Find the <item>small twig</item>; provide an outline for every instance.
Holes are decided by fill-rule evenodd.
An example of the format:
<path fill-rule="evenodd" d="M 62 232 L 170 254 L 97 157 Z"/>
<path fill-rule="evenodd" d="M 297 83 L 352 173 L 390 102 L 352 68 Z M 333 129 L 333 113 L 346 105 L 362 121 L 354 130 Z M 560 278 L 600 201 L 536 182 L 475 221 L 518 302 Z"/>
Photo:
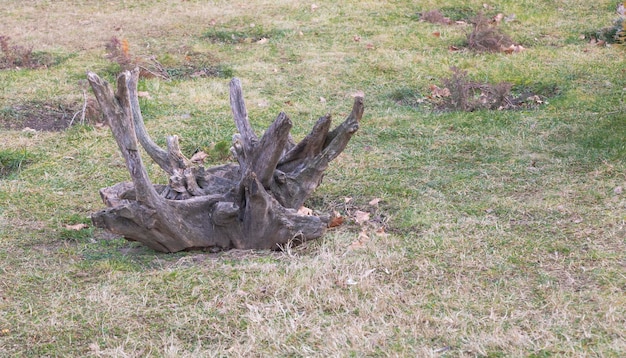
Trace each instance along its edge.
<path fill-rule="evenodd" d="M 85 120 L 87 103 L 87 97 L 86 92 L 83 88 L 83 95 L 84 101 L 83 105 L 82 110 L 76 112 L 73 116 L 69 124 L 69 127 L 71 127 L 76 117 L 80 112 L 81 114 L 81 122 L 80 120 L 81 125 L 84 125 L 85 124 Z"/>
<path fill-rule="evenodd" d="M 83 95 L 84 101 L 82 109 L 81 120 L 81 125 L 84 125 L 85 123 L 86 112 L 87 104 L 87 95 L 85 89 L 83 89 Z"/>

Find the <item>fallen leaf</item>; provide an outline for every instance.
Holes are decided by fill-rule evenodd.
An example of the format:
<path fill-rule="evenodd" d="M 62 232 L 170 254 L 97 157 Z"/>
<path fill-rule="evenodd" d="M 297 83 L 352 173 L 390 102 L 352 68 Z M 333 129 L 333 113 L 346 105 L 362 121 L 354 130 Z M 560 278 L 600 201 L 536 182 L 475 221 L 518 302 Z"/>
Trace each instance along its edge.
<path fill-rule="evenodd" d="M 348 247 L 348 249 L 353 250 L 361 248 L 369 241 L 369 237 L 367 235 L 365 231 L 361 231 L 358 236 L 356 240 L 351 243 Z"/>
<path fill-rule="evenodd" d="M 315 4 L 311 4 L 311 8 L 310 6 L 312 12 L 319 8 L 319 6 Z"/>
<path fill-rule="evenodd" d="M 361 38 L 359 35 L 355 35 L 353 38 L 354 41 L 356 42 L 360 42 Z"/>
<path fill-rule="evenodd" d="M 435 37 L 440 37 L 441 35 L 441 33 L 437 31 L 438 32 L 434 32 L 431 34 Z"/>
<path fill-rule="evenodd" d="M 622 194 L 623 190 L 623 187 L 622 186 L 618 186 L 614 188 L 614 192 L 617 196 L 618 195 Z"/>
<path fill-rule="evenodd" d="M 518 45 L 512 44 L 512 45 L 503 49 L 503 53 L 504 52 L 508 54 L 514 53 L 518 53 L 524 51 L 525 49 L 522 45 Z"/>
<path fill-rule="evenodd" d="M 324 97 L 320 97 L 319 100 L 321 103 L 326 103 L 326 99 Z"/>
<path fill-rule="evenodd" d="M 199 164 L 204 163 L 204 161 L 208 156 L 208 154 L 202 151 L 199 151 L 192 155 L 191 159 L 190 157 L 190 162 Z"/>
<path fill-rule="evenodd" d="M 431 95 L 432 97 L 437 98 L 449 97 L 451 94 L 449 89 L 447 88 L 440 88 L 437 86 L 433 84 L 430 85 Z"/>
<path fill-rule="evenodd" d="M 299 210 L 298 209 L 298 214 L 303 215 L 304 215 L 308 216 L 313 215 L 313 210 L 304 206 L 301 206 Z"/>
<path fill-rule="evenodd" d="M 344 218 L 341 216 L 336 216 L 332 218 L 329 223 L 328 226 L 330 228 L 336 227 L 342 225 L 344 221 Z"/>
<path fill-rule="evenodd" d="M 152 99 L 152 98 L 149 93 L 150 92 L 144 91 L 137 91 L 137 96 L 140 98 Z"/>
<path fill-rule="evenodd" d="M 374 44 L 370 43 L 369 43 L 367 44 L 366 45 L 366 49 L 371 50 L 375 48 Z"/>
<path fill-rule="evenodd" d="M 355 220 L 357 223 L 357 224 L 361 225 L 366 222 L 370 219 L 370 214 L 371 213 L 358 210 L 355 213 Z"/>
<path fill-rule="evenodd" d="M 493 17 L 493 22 L 496 22 L 494 23 L 499 24 L 504 18 L 504 14 L 500 13 L 497 14 L 497 15 Z"/>
<path fill-rule="evenodd" d="M 352 197 L 345 197 L 344 199 L 344 203 L 346 203 L 346 204 L 350 202 L 351 200 L 352 202 Z"/>
<path fill-rule="evenodd" d="M 452 45 L 450 46 L 449 47 L 449 51 L 458 51 L 459 49 L 459 47 Z"/>
<path fill-rule="evenodd" d="M 264 44 L 268 42 L 268 39 L 264 37 L 259 40 L 255 42 L 258 44 Z"/>
<path fill-rule="evenodd" d="M 67 225 L 64 227 L 68 230 L 79 231 L 83 229 L 89 228 L 89 226 L 85 224 L 81 223 L 72 225 Z"/>
<path fill-rule="evenodd" d="M 364 272 L 362 276 L 361 275 L 361 279 L 365 278 L 372 274 L 372 273 L 376 271 L 375 267 L 374 269 L 370 269 Z"/>
<path fill-rule="evenodd" d="M 380 198 L 376 198 L 372 199 L 369 203 L 370 206 L 377 206 L 378 204 L 382 199 Z"/>
<path fill-rule="evenodd" d="M 504 20 L 506 23 L 515 21 L 516 20 L 516 16 L 515 14 L 511 14 L 511 15 L 505 17 Z"/>
<path fill-rule="evenodd" d="M 196 71 L 191 74 L 190 77 L 194 78 L 201 77 L 206 75 L 206 71 L 204 70 L 198 70 L 200 71 Z"/>
<path fill-rule="evenodd" d="M 385 232 L 384 227 L 380 227 L 380 228 L 376 230 L 376 235 L 381 237 L 385 237 L 389 236 L 389 234 Z"/>
<path fill-rule="evenodd" d="M 217 22 L 216 19 L 212 19 L 209 21 L 209 25 L 214 26 L 215 26 Z"/>

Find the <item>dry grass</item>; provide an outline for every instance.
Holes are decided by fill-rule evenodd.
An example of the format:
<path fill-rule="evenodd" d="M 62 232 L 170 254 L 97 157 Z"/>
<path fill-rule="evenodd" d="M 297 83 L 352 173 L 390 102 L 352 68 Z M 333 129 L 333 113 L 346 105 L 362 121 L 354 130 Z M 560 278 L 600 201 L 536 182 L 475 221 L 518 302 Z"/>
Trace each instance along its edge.
<path fill-rule="evenodd" d="M 67 2 L 9 0 L 0 11 L 0 35 L 10 36 L 16 44 L 62 56 L 66 60 L 47 69 L 0 71 L 0 110 L 4 114 L 24 103 L 83 103 L 81 82 L 87 69 L 110 76 L 111 62 L 105 58 L 105 45 L 113 36 L 128 39 L 132 55 L 176 56 L 197 52 L 226 65 L 242 80 L 253 126 L 264 127 L 283 109 L 294 121 L 294 136 L 302 137 L 319 116 L 329 111 L 338 119 L 347 114 L 354 91 L 365 91 L 366 111 L 362 126 L 344 154 L 333 163 L 323 183 L 307 205 L 321 211 L 336 210 L 350 219 L 357 209 L 370 212 L 372 219 L 363 228 L 351 219 L 320 240 L 285 252 L 248 252 L 159 254 L 92 228 L 74 232 L 65 226 L 88 222 L 88 214 L 101 208 L 98 189 L 129 178 L 109 131 L 87 124 L 56 133 L 3 130 L 0 155 L 28 152 L 28 163 L 0 180 L 0 356 L 23 357 L 396 356 L 444 357 L 573 356 L 623 356 L 626 351 L 626 215 L 623 80 L 619 74 L 623 48 L 589 46 L 579 35 L 613 21 L 612 2 L 503 2 L 489 11 L 516 15 L 516 21 L 503 25 L 514 40 L 533 45 L 518 55 L 448 50 L 464 41 L 471 25 L 443 25 L 417 21 L 413 15 L 435 8 L 483 10 L 483 0 L 412 3 L 316 1 L 314 5 L 289 1 L 206 2 L 198 1 Z M 141 100 L 148 130 L 162 145 L 167 134 L 181 134 L 183 151 L 221 147 L 235 131 L 228 104 L 227 78 L 187 78 L 168 81 L 154 78 L 141 80 L 140 89 L 151 95 Z M 480 83 L 511 82 L 513 90 L 559 88 L 558 95 L 537 110 L 433 113 L 425 107 L 397 105 L 394 92 L 420 103 L 431 84 L 447 76 L 452 65 Z M 155 182 L 167 180 L 154 166 L 148 169 Z M 266 43 L 252 41 L 258 33 L 271 35 Z M 367 204 L 374 198 L 383 198 L 377 206 Z"/>

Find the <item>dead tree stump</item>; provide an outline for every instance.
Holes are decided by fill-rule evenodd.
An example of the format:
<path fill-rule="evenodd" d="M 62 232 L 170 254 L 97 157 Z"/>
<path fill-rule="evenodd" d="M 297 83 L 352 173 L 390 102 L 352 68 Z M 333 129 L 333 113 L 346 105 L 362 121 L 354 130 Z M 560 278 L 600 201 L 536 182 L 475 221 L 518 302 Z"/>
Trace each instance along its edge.
<path fill-rule="evenodd" d="M 223 250 L 232 248 L 245 249 L 272 249 L 321 237 L 326 229 L 329 217 L 300 214 L 298 210 L 310 194 L 320 185 L 323 174 L 330 162 L 344 150 L 352 135 L 357 131 L 364 108 L 362 97 L 356 97 L 352 111 L 345 121 L 330 132 L 331 116 L 327 115 L 320 118 L 306 137 L 296 145 L 290 135 L 291 121 L 283 111 L 259 139 L 249 123 L 240 81 L 235 78 L 230 83 L 230 102 L 235 123 L 239 133 L 233 136 L 232 151 L 238 162 L 209 168 L 194 164 L 181 153 L 177 135 L 167 137 L 167 149 L 161 148 L 152 141 L 145 129 L 137 95 L 137 85 L 139 70 L 123 72 L 117 79 L 117 89 L 115 93 L 109 84 L 94 73 L 88 73 L 88 79 L 125 161 L 132 180 L 103 189 L 99 192 L 107 208 L 91 215 L 94 225 L 161 252 L 173 252 L 192 249 Z M 151 184 L 139 152 L 139 145 L 169 176 L 169 185 Z"/>

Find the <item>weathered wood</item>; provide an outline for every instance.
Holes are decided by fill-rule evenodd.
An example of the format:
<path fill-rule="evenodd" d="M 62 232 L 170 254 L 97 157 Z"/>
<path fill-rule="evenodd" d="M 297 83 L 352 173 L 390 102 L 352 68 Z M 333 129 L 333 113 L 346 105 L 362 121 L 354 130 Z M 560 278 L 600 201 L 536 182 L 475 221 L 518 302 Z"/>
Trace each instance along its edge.
<path fill-rule="evenodd" d="M 163 252 L 197 249 L 220 250 L 232 248 L 249 249 L 276 249 L 285 245 L 318 238 L 324 234 L 328 220 L 327 216 L 302 215 L 297 210 L 319 184 L 327 164 L 341 153 L 356 130 L 363 113 L 363 99 L 357 96 L 352 112 L 345 121 L 330 133 L 331 115 L 320 118 L 309 135 L 296 145 L 289 133 L 293 122 L 282 112 L 259 139 L 252 128 L 245 105 L 240 80 L 232 79 L 230 86 L 230 100 L 234 120 L 239 133 L 234 136 L 232 151 L 239 162 L 208 168 L 194 164 L 183 155 L 176 136 L 167 137 L 167 150 L 161 148 L 151 140 L 145 128 L 139 105 L 136 86 L 139 70 L 122 73 L 118 78 L 115 94 L 109 84 L 91 72 L 87 76 L 126 163 L 132 183 L 120 183 L 99 192 L 107 208 L 93 214 L 92 219 L 95 225 Z M 169 176 L 168 185 L 155 185 L 150 182 L 139 151 L 139 144 Z"/>

